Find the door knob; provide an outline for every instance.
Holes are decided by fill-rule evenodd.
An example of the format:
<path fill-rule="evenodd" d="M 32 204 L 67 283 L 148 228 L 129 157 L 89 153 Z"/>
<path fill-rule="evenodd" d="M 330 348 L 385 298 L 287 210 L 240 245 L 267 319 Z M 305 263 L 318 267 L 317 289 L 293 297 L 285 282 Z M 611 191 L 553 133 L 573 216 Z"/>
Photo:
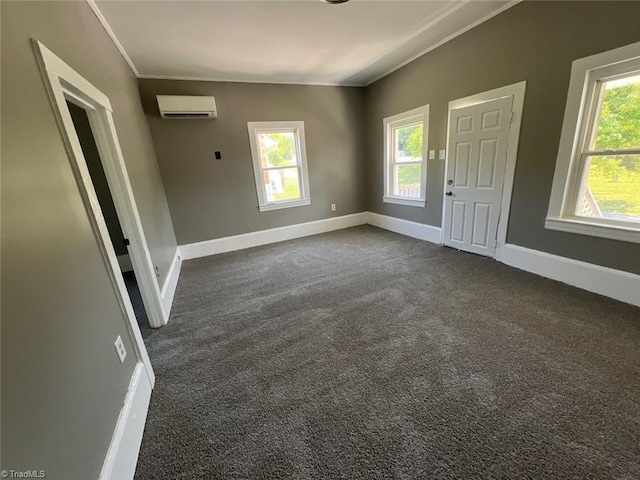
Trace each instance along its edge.
<path fill-rule="evenodd" d="M 444 194 L 447 196 L 452 196 L 452 192 L 450 191 L 448 191 Z"/>

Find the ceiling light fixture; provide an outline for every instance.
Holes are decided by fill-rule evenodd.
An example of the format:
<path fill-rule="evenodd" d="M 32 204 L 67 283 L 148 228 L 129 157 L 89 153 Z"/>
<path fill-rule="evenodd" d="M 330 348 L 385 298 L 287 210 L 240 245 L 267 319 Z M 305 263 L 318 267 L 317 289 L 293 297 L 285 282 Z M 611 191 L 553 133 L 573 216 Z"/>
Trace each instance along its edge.
<path fill-rule="evenodd" d="M 345 3 L 350 0 L 325 0 L 326 3 L 333 4 L 338 4 Z"/>

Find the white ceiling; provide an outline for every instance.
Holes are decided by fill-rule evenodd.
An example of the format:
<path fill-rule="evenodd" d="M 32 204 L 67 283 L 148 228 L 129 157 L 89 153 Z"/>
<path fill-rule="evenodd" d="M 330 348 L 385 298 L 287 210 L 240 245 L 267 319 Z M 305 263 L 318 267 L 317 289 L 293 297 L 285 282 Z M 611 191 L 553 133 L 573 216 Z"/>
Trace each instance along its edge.
<path fill-rule="evenodd" d="M 515 4 L 520 0 L 449 0 L 443 1 L 421 0 L 352 0 L 346 4 L 330 5 L 321 0 L 278 0 L 172 1 L 88 0 L 139 77 L 311 84 L 366 85 L 407 63 L 411 60 Z"/>

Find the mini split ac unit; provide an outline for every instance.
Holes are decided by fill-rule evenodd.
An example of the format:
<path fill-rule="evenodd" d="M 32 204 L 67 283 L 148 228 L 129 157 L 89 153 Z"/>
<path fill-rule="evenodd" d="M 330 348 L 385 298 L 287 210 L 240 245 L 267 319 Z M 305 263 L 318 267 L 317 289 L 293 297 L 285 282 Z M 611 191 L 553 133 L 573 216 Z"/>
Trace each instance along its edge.
<path fill-rule="evenodd" d="M 215 98 L 211 96 L 187 96 L 165 95 L 157 95 L 157 101 L 162 118 L 216 118 L 217 114 Z"/>

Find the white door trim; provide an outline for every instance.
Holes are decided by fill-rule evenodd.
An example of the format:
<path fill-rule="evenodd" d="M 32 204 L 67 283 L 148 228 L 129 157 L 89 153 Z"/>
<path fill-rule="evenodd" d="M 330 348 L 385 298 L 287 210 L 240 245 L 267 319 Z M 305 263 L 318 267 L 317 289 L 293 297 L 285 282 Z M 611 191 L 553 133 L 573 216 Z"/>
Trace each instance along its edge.
<path fill-rule="evenodd" d="M 41 43 L 33 40 L 34 48 L 36 52 L 59 126 L 70 156 L 74 161 L 78 182 L 84 184 L 90 180 L 80 145 L 66 103 L 67 99 L 86 110 L 121 225 L 126 238 L 130 241 L 129 252 L 149 321 L 152 327 L 159 327 L 167 324 L 168 316 L 165 308 L 135 201 L 113 120 L 112 109 L 108 98 Z M 91 194 L 86 199 L 91 207 L 95 194 L 91 185 Z"/>
<path fill-rule="evenodd" d="M 447 147 L 449 143 L 450 137 L 449 125 L 452 110 L 458 109 L 504 97 L 513 96 L 512 110 L 513 114 L 509 135 L 501 207 L 498 225 L 496 249 L 506 243 L 506 239 L 517 157 L 519 139 L 526 87 L 526 80 L 518 83 L 502 87 L 455 100 L 449 101 L 447 124 Z M 447 157 L 445 161 L 445 168 L 443 196 L 447 189 L 449 151 L 447 151 Z M 445 216 L 445 201 L 443 201 L 442 214 L 442 224 L 444 228 Z"/>
<path fill-rule="evenodd" d="M 88 115 L 116 208 L 121 219 L 123 231 L 131 243 L 129 249 L 134 267 L 146 281 L 140 282 L 141 294 L 154 297 L 153 285 L 157 291 L 157 302 L 162 302 L 138 214 L 112 117 L 112 109 L 108 98 L 38 41 L 33 40 L 33 45 L 54 112 L 86 210 L 121 307 L 138 360 L 143 363 L 150 385 L 154 385 L 155 377 L 123 279 L 115 252 L 99 204 L 76 131 L 66 101 L 71 101 L 86 110 Z M 161 311 L 154 310 L 156 320 Z M 154 281 L 149 282 L 149 273 Z"/>

